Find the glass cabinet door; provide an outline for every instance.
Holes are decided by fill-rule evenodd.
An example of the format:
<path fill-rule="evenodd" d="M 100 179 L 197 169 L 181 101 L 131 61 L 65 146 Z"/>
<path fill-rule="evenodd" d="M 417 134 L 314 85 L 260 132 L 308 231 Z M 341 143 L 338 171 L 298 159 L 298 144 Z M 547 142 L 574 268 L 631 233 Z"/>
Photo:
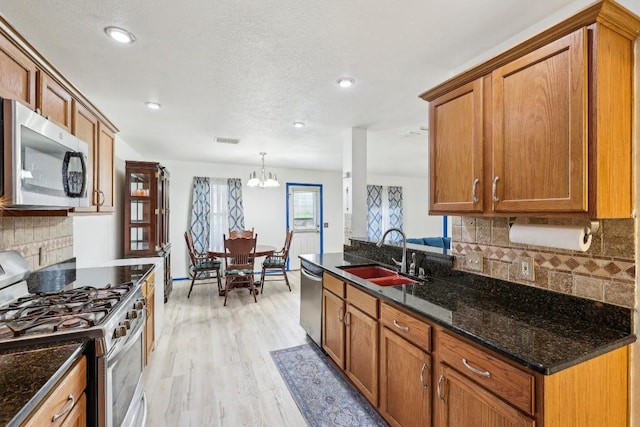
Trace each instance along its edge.
<path fill-rule="evenodd" d="M 152 255 L 159 250 L 157 224 L 159 213 L 157 201 L 158 183 L 158 167 L 157 163 L 147 162 L 127 161 L 125 178 L 126 176 L 125 213 L 125 256 L 143 256 Z"/>

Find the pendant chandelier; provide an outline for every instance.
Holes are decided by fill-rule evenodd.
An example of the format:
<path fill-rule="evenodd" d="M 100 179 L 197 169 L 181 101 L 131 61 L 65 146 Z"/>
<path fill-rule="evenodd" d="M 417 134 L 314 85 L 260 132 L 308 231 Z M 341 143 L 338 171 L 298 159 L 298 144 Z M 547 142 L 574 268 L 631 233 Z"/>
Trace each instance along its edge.
<path fill-rule="evenodd" d="M 250 187 L 271 188 L 275 188 L 280 186 L 280 184 L 275 173 L 273 175 L 270 171 L 268 174 L 265 171 L 265 163 L 264 158 L 267 152 L 261 152 L 259 153 L 262 157 L 262 166 L 258 175 L 255 171 L 250 174 L 248 183 L 246 184 Z"/>

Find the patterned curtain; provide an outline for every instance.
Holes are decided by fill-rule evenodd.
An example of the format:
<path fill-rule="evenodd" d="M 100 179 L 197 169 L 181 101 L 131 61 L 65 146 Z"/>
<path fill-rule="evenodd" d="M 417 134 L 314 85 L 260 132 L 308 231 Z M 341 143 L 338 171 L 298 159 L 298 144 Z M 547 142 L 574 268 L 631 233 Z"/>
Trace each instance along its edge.
<path fill-rule="evenodd" d="M 241 179 L 237 178 L 229 178 L 228 183 L 229 195 L 228 199 L 229 213 L 229 231 L 244 230 L 244 218 L 242 198 L 242 190 Z"/>
<path fill-rule="evenodd" d="M 388 186 L 389 218 L 389 227 L 403 229 L 403 218 L 402 195 L 402 187 L 394 186 Z M 400 242 L 401 238 L 400 234 L 396 232 L 391 232 L 390 237 L 391 241 L 396 242 Z"/>
<path fill-rule="evenodd" d="M 194 240 L 194 247 L 196 251 L 201 253 L 209 249 L 210 223 L 210 187 L 209 178 L 203 177 L 194 177 L 192 197 L 191 218 L 191 223 L 190 230 Z"/>
<path fill-rule="evenodd" d="M 382 186 L 367 185 L 367 236 L 369 240 L 377 241 L 381 238 L 382 234 Z"/>

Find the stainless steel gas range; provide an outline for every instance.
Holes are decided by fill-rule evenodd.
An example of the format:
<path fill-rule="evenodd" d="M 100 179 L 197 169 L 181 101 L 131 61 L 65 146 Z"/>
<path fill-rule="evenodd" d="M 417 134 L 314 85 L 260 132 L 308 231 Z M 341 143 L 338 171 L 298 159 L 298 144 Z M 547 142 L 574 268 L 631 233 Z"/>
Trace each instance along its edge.
<path fill-rule="evenodd" d="M 26 263 L 16 251 L 0 252 L 0 349 L 79 339 L 87 339 L 86 353 L 88 365 L 87 391 L 87 403 L 88 425 L 103 427 L 132 426 L 144 426 L 146 414 L 145 397 L 141 382 L 145 351 L 144 340 L 145 313 L 144 300 L 138 278 L 131 280 L 132 276 L 130 267 L 109 267 L 85 269 L 76 269 L 73 262 L 58 264 L 30 274 Z"/>

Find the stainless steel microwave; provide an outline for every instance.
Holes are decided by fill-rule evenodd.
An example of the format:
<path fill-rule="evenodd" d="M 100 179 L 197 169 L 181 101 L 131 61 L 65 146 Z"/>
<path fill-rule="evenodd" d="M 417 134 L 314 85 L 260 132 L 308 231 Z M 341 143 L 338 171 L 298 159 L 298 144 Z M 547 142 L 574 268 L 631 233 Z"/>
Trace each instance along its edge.
<path fill-rule="evenodd" d="M 88 161 L 89 148 L 88 144 L 17 101 L 8 99 L 1 99 L 2 139 L 3 154 L 2 161 L 1 188 L 9 206 L 18 207 L 85 207 L 90 205 L 90 196 L 92 187 L 90 165 Z"/>

